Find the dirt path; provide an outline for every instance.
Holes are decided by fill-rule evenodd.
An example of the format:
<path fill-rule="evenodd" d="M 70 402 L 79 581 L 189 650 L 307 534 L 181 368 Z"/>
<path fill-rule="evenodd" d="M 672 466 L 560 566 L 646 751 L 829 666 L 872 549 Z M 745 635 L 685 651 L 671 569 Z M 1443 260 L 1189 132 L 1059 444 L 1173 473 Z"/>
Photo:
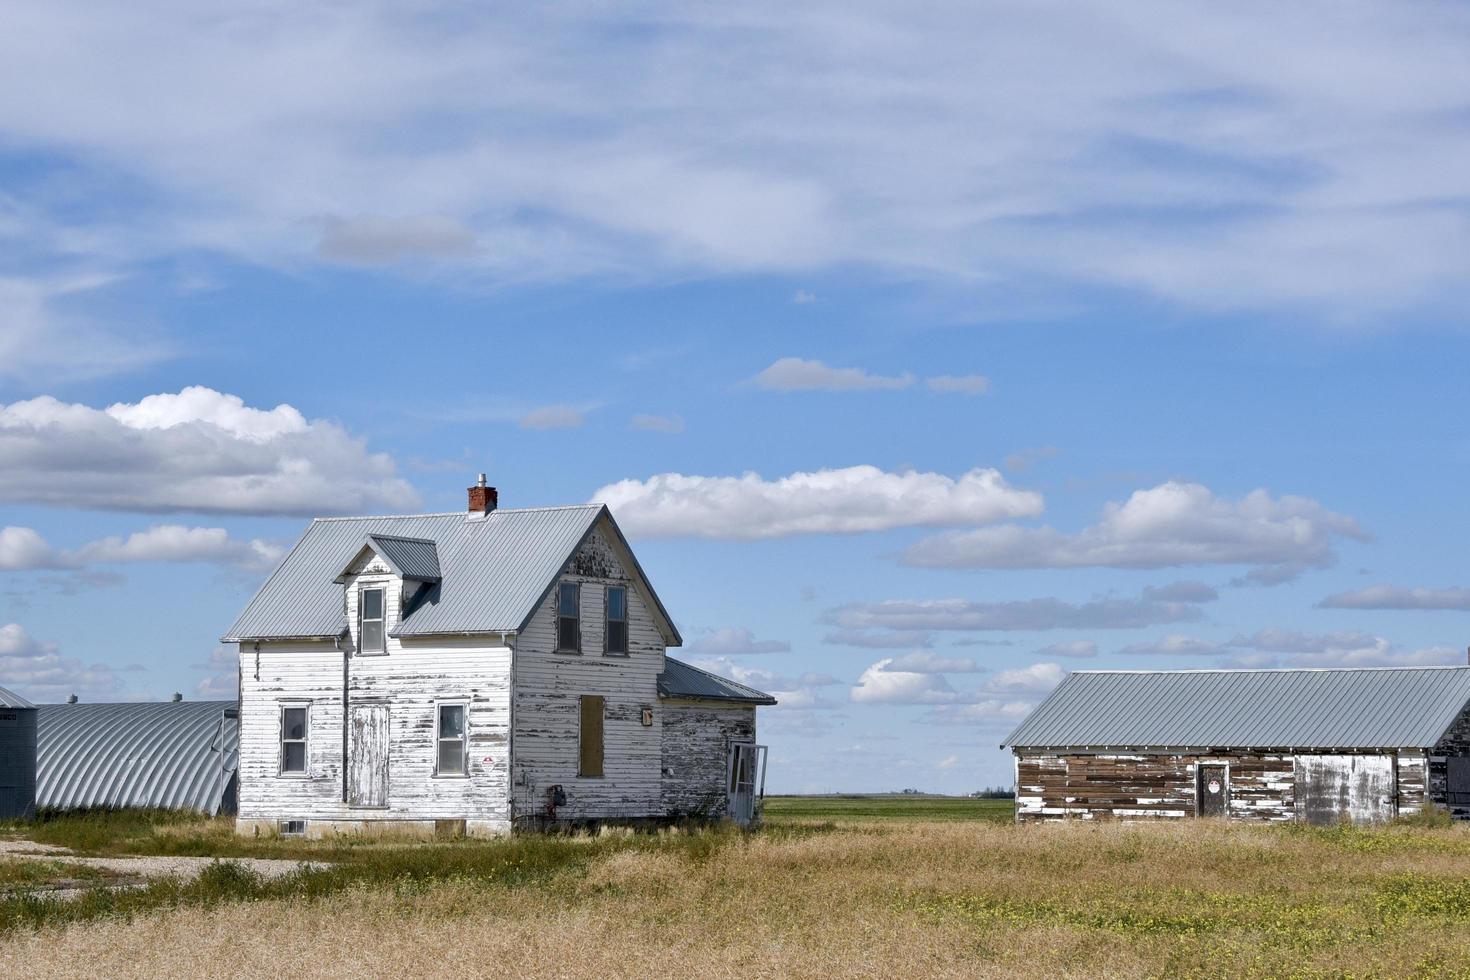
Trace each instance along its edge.
<path fill-rule="evenodd" d="M 0 839 L 0 859 L 58 861 L 100 869 L 122 877 L 112 885 L 125 887 L 145 883 L 149 880 L 173 876 L 188 880 L 196 877 L 207 867 L 221 859 L 189 856 L 146 856 L 96 857 L 77 855 L 67 848 L 20 839 Z M 284 859 L 233 858 L 228 859 L 267 878 L 281 877 L 303 866 L 315 869 L 326 866 L 322 863 Z M 61 891 L 73 890 L 65 887 Z"/>

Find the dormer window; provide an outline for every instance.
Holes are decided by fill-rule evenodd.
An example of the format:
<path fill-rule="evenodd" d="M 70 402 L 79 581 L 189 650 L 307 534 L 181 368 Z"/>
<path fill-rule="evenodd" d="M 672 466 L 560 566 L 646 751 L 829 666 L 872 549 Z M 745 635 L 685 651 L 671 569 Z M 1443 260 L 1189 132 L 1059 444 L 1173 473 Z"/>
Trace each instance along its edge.
<path fill-rule="evenodd" d="M 386 653 L 385 610 L 385 590 L 381 588 L 363 588 L 360 593 L 359 616 L 359 652 L 366 654 L 379 654 Z"/>

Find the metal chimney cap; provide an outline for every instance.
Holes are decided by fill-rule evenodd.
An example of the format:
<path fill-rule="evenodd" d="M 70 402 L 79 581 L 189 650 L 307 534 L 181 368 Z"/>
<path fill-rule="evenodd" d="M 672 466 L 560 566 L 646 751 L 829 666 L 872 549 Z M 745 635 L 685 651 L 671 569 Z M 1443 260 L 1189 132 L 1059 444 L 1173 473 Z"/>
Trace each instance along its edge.
<path fill-rule="evenodd" d="M 476 487 L 486 487 L 487 483 L 487 474 L 482 472 L 478 474 Z"/>

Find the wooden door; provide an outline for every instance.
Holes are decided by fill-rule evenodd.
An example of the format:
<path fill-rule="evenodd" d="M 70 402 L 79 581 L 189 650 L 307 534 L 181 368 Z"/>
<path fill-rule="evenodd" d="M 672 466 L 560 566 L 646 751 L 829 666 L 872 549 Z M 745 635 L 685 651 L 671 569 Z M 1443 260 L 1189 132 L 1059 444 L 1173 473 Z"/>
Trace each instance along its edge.
<path fill-rule="evenodd" d="M 388 803 L 389 775 L 389 707 L 385 704 L 361 704 L 352 706 L 349 733 L 348 783 L 348 804 L 357 807 L 386 807 Z"/>
<path fill-rule="evenodd" d="M 1227 817 L 1229 810 L 1229 785 L 1228 766 L 1221 764 L 1202 764 L 1198 767 L 1197 812 L 1200 817 Z"/>

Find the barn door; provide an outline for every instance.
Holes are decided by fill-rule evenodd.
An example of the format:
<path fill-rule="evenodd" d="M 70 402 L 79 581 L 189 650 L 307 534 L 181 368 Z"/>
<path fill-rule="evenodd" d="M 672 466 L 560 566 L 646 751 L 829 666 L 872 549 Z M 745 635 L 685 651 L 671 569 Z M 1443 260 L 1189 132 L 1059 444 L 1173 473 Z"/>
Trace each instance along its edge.
<path fill-rule="evenodd" d="M 766 746 L 747 743 L 735 743 L 730 746 L 728 766 L 728 816 L 740 826 L 749 826 L 757 820 L 759 802 L 763 795 L 764 769 Z"/>
<path fill-rule="evenodd" d="M 1220 764 L 1202 764 L 1198 767 L 1197 808 L 1198 815 L 1202 817 L 1228 817 L 1230 794 L 1228 766 Z"/>
<path fill-rule="evenodd" d="M 385 704 L 361 704 L 352 706 L 349 733 L 348 785 L 348 805 L 360 807 L 386 807 L 388 803 L 389 761 L 389 707 Z"/>

